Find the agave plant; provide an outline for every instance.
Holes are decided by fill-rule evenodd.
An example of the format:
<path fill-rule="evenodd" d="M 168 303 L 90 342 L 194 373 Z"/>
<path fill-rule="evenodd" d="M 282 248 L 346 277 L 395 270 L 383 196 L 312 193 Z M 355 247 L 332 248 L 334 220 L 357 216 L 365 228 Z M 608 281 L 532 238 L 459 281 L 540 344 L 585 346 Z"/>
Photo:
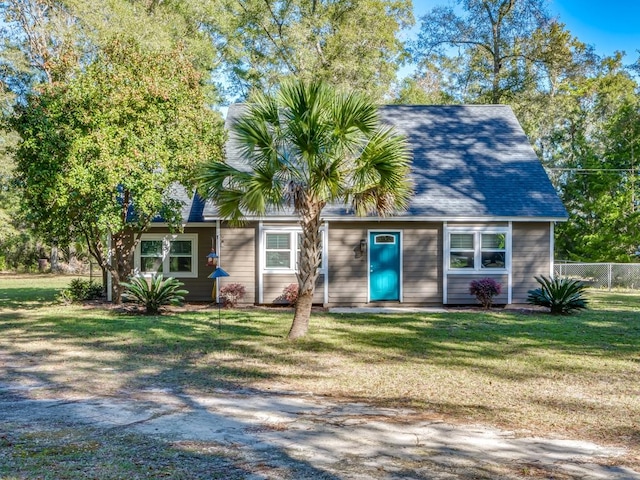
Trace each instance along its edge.
<path fill-rule="evenodd" d="M 123 296 L 127 299 L 132 299 L 145 307 L 146 313 L 151 315 L 158 314 L 163 306 L 170 305 L 179 305 L 183 303 L 184 297 L 189 291 L 180 289 L 185 284 L 172 277 L 164 279 L 161 273 L 149 280 L 142 276 L 131 277 L 130 282 L 123 282 L 122 284 L 125 289 Z"/>
<path fill-rule="evenodd" d="M 550 313 L 558 315 L 566 315 L 578 310 L 587 308 L 588 300 L 584 297 L 585 293 L 586 285 L 580 281 L 562 277 L 550 278 L 542 276 L 540 277 L 534 277 L 541 287 L 529 291 L 528 294 L 527 302 L 531 304 L 550 308 Z"/>

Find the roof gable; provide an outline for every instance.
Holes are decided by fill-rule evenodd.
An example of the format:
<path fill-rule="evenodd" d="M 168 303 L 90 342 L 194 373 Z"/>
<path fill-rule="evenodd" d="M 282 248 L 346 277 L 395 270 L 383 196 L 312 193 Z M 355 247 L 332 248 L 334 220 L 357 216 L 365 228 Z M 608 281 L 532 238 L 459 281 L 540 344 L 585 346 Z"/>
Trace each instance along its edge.
<path fill-rule="evenodd" d="M 414 182 L 415 194 L 408 209 L 409 215 L 464 217 L 567 217 L 566 211 L 533 149 L 510 107 L 502 105 L 461 105 L 457 106 L 385 106 L 380 108 L 382 121 L 394 126 L 406 135 L 412 148 L 412 178 Z"/>
<path fill-rule="evenodd" d="M 381 122 L 394 126 L 407 136 L 412 152 L 411 176 L 414 183 L 414 195 L 406 211 L 394 216 L 400 218 L 414 217 L 447 219 L 490 218 L 524 218 L 567 219 L 567 213 L 541 164 L 510 107 L 502 105 L 453 105 L 431 106 L 387 105 L 379 108 Z M 228 162 L 238 168 L 244 167 L 237 144 L 231 132 L 226 148 Z M 325 217 L 354 217 L 352 210 L 347 205 L 330 205 L 325 208 Z M 228 129 L 242 113 L 243 105 L 237 103 L 229 108 L 226 123 Z M 216 218 L 217 212 L 215 206 L 208 202 L 203 212 L 205 218 Z M 291 215 L 291 209 L 275 210 L 269 216 Z"/>

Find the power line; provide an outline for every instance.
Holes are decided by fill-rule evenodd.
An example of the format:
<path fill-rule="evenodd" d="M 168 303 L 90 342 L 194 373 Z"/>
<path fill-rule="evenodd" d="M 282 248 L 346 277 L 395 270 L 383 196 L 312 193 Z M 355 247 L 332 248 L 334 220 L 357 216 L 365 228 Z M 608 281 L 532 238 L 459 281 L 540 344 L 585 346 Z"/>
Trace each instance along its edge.
<path fill-rule="evenodd" d="M 565 171 L 583 173 L 608 172 L 630 172 L 632 173 L 639 169 L 633 168 L 622 169 L 602 168 L 571 168 L 549 167 L 544 167 L 548 170 L 553 171 Z"/>

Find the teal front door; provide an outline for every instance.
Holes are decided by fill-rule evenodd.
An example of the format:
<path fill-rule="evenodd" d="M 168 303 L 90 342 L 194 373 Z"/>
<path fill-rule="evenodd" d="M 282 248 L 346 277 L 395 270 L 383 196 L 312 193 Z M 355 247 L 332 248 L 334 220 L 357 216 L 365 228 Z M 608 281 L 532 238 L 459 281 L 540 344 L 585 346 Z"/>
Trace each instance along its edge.
<path fill-rule="evenodd" d="M 400 301 L 400 232 L 369 232 L 369 293 L 370 301 Z"/>

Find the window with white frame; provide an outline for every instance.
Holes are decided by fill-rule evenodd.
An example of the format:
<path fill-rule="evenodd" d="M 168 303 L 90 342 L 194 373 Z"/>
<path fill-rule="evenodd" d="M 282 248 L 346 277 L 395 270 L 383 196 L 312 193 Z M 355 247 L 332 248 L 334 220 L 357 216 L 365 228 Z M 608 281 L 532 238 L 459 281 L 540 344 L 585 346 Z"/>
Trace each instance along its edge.
<path fill-rule="evenodd" d="M 302 235 L 300 230 L 275 230 L 265 230 L 263 234 L 264 264 L 264 271 L 275 273 L 281 272 L 286 273 L 296 273 L 302 245 Z M 323 270 L 324 264 L 323 240 L 321 241 L 320 249 L 322 253 L 321 263 L 318 269 Z M 321 229 L 321 235 L 324 241 L 324 231 Z"/>
<path fill-rule="evenodd" d="M 504 270 L 508 268 L 507 262 L 508 254 L 508 229 L 477 230 L 451 229 L 447 231 L 448 239 L 449 271 L 473 271 Z"/>
<path fill-rule="evenodd" d="M 143 275 L 150 276 L 161 272 L 164 276 L 179 277 L 197 277 L 197 234 L 189 234 L 166 235 L 158 234 L 143 234 L 136 250 L 135 261 L 136 271 Z"/>
<path fill-rule="evenodd" d="M 293 261 L 292 255 L 295 250 L 292 247 L 292 233 L 290 232 L 283 233 L 275 232 L 266 232 L 265 237 L 265 269 L 275 269 L 290 270 L 292 269 Z"/>

